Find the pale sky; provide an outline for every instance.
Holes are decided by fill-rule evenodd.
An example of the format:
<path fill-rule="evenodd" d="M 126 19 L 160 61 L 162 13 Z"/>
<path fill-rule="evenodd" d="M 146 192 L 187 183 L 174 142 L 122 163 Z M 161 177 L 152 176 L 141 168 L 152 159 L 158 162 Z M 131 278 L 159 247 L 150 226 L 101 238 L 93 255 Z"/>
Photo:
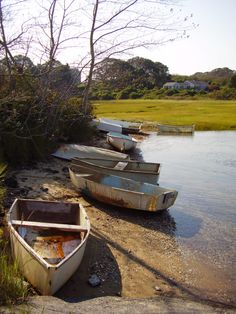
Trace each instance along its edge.
<path fill-rule="evenodd" d="M 193 21 L 200 26 L 189 33 L 190 37 L 187 39 L 169 43 L 164 46 L 155 49 L 149 49 L 140 51 L 140 56 L 163 63 L 168 67 L 171 74 L 184 74 L 189 75 L 198 72 L 203 72 L 210 71 L 216 68 L 227 67 L 236 71 L 236 0 L 183 0 L 183 10 L 188 14 L 193 12 Z"/>
<path fill-rule="evenodd" d="M 236 71 L 236 0 L 176 0 L 177 8 L 177 13 L 181 8 L 182 12 L 178 15 L 183 17 L 193 14 L 191 21 L 200 25 L 196 28 L 188 31 L 190 38 L 167 43 L 163 46 L 148 48 L 149 49 L 140 48 L 135 51 L 131 57 L 138 56 L 162 63 L 168 67 L 171 74 L 183 74 L 190 75 L 196 72 L 203 72 L 210 71 L 216 68 L 227 67 Z M 58 59 L 63 63 L 77 64 L 81 59 L 79 54 L 84 51 L 80 41 L 78 43 L 70 42 L 71 49 L 63 49 Z M 38 7 L 34 6 L 35 0 L 29 1 L 29 10 L 27 14 L 25 9 L 24 14 L 31 16 L 38 15 Z M 15 24 L 18 19 L 20 24 L 22 23 L 21 18 L 13 20 Z M 84 4 L 90 3 L 92 1 L 83 0 Z M 82 3 L 82 0 L 78 0 L 74 4 Z M 148 7 L 142 9 L 147 13 Z M 74 37 L 73 32 L 68 35 Z M 77 34 L 77 29 L 75 28 L 75 34 Z M 105 14 L 103 9 L 102 16 Z M 37 49 L 33 49 L 35 51 L 38 53 Z M 113 57 L 119 58 L 118 55 Z M 29 56 L 34 57 L 34 54 Z M 156 12 L 154 16 L 156 19 Z"/>

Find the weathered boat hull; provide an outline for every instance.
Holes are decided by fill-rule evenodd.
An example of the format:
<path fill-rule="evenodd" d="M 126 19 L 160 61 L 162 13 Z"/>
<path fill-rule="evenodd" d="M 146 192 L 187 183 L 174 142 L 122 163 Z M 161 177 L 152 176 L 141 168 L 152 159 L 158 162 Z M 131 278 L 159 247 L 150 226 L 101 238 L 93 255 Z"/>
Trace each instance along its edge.
<path fill-rule="evenodd" d="M 43 205 L 42 207 L 46 217 L 48 214 L 48 206 L 53 206 L 52 213 L 57 216 L 61 213 L 62 203 L 54 202 L 21 200 L 17 199 L 13 204 L 8 215 L 8 223 L 10 231 L 10 235 L 12 251 L 13 256 L 26 279 L 43 295 L 52 295 L 61 288 L 64 283 L 70 278 L 79 266 L 83 257 L 86 244 L 90 229 L 90 223 L 83 207 L 80 204 L 80 210 L 78 214 L 78 218 L 81 224 L 83 224 L 85 229 L 87 230 L 84 238 L 77 247 L 58 263 L 54 264 L 48 262 L 37 253 L 24 239 L 20 234 L 25 232 L 23 227 L 18 226 L 18 230 L 13 224 L 15 220 L 20 218 L 18 214 L 20 210 L 20 206 L 24 203 L 24 206 L 31 206 L 39 202 Z M 71 205 L 75 208 L 79 204 L 64 203 L 67 207 Z M 27 223 L 32 223 L 34 220 L 27 220 Z M 59 210 L 59 214 L 57 212 L 57 207 Z"/>
<path fill-rule="evenodd" d="M 127 133 L 138 134 L 141 130 L 142 125 L 141 123 L 133 122 L 124 121 L 120 120 L 104 118 L 100 118 L 100 121 L 114 124 L 119 125 L 122 127 L 122 133 L 127 134 Z"/>
<path fill-rule="evenodd" d="M 173 205 L 177 196 L 177 191 L 163 188 L 150 184 L 110 175 L 104 175 L 90 170 L 90 174 L 84 171 L 77 172 L 73 166 L 69 168 L 70 177 L 73 184 L 79 191 L 102 202 L 121 207 L 154 212 L 166 209 Z"/>
<path fill-rule="evenodd" d="M 153 184 L 157 184 L 159 179 L 160 169 L 160 163 L 152 163 L 137 161 L 125 160 L 119 160 L 97 159 L 76 159 L 75 157 L 72 161 L 73 166 L 77 166 L 79 172 L 79 167 L 86 168 L 89 173 L 89 169 L 100 172 L 100 173 L 113 175 L 122 177 L 142 182 L 145 182 Z"/>
<path fill-rule="evenodd" d="M 122 152 L 130 150 L 135 149 L 137 145 L 137 141 L 133 138 L 130 136 L 120 134 L 116 133 L 108 133 L 107 136 L 107 142 L 112 146 Z"/>
<path fill-rule="evenodd" d="M 129 155 L 107 149 L 97 147 L 89 146 L 74 144 L 65 144 L 60 147 L 56 152 L 52 154 L 52 156 L 66 160 L 70 160 L 73 158 L 96 158 L 123 159 L 129 159 Z"/>
<path fill-rule="evenodd" d="M 195 126 L 193 125 L 185 125 L 179 126 L 175 125 L 171 125 L 157 124 L 158 131 L 161 133 L 193 133 L 195 129 Z"/>
<path fill-rule="evenodd" d="M 107 121 L 103 121 L 99 119 L 93 119 L 90 124 L 95 127 L 100 131 L 105 132 L 113 132 L 122 133 L 122 126 L 118 124 L 111 122 Z"/>

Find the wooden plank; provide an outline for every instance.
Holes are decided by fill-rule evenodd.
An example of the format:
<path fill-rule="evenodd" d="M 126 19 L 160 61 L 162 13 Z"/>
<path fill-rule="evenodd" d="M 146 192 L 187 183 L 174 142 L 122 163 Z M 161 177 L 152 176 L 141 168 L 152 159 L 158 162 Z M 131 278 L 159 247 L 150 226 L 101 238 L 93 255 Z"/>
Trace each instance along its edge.
<path fill-rule="evenodd" d="M 115 166 L 114 169 L 120 170 L 124 170 L 125 168 L 128 164 L 128 162 L 123 162 L 122 161 L 118 162 Z"/>
<path fill-rule="evenodd" d="M 12 220 L 11 223 L 16 226 L 29 227 L 43 229 L 59 229 L 64 231 L 81 232 L 81 231 L 84 232 L 88 230 L 86 227 L 79 225 L 62 224 L 50 223 L 40 222 L 34 221 L 30 221 Z"/>

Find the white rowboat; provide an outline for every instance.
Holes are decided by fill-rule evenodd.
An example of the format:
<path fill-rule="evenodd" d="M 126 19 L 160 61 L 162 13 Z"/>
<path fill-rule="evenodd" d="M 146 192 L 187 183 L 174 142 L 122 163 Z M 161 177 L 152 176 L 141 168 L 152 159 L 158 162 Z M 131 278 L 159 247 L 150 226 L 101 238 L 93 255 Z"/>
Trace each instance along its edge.
<path fill-rule="evenodd" d="M 89 146 L 74 144 L 63 144 L 54 154 L 53 152 L 52 156 L 63 159 L 67 160 L 71 160 L 73 158 L 100 158 L 119 159 L 129 159 L 129 155 L 107 149 L 97 147 Z"/>
<path fill-rule="evenodd" d="M 79 266 L 83 257 L 90 230 L 90 223 L 83 206 L 77 203 L 67 203 L 36 200 L 16 199 L 11 207 L 7 216 L 10 233 L 11 244 L 13 257 L 17 262 L 21 271 L 28 281 L 43 295 L 53 295 L 73 274 Z"/>
<path fill-rule="evenodd" d="M 142 124 L 141 123 L 125 121 L 113 119 L 104 118 L 100 118 L 100 121 L 103 122 L 119 125 L 122 127 L 122 133 L 138 133 L 142 130 L 141 129 Z"/>
<path fill-rule="evenodd" d="M 90 125 L 96 127 L 99 131 L 108 132 L 113 132 L 122 133 L 122 126 L 113 122 L 105 121 L 104 121 L 100 119 L 93 119 L 90 123 Z"/>
<path fill-rule="evenodd" d="M 98 159 L 87 158 L 85 159 L 81 159 L 74 158 L 72 161 L 73 166 L 77 167 L 79 173 L 79 167 L 86 168 L 89 173 L 89 169 L 100 172 L 100 173 L 114 175 L 142 182 L 146 182 L 154 184 L 157 184 L 159 178 L 160 170 L 160 163 L 154 163 L 130 160 L 120 160 Z"/>
<path fill-rule="evenodd" d="M 115 148 L 122 152 L 130 150 L 135 149 L 135 148 L 137 144 L 138 143 L 136 139 L 135 139 L 130 136 L 113 132 L 109 132 L 107 135 L 107 142 Z"/>
<path fill-rule="evenodd" d="M 79 173 L 76 168 L 72 165 L 69 170 L 71 180 L 76 189 L 84 194 L 102 202 L 121 207 L 154 212 L 166 209 L 173 205 L 177 196 L 178 191 L 162 188 L 156 185 L 136 181 L 116 176 L 103 174 L 89 169 L 89 172 L 80 170 Z"/>

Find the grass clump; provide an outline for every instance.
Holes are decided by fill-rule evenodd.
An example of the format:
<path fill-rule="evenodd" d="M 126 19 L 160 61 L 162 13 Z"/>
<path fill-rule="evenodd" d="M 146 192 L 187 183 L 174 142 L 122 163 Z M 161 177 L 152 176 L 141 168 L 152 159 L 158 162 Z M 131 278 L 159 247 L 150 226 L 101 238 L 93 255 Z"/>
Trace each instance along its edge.
<path fill-rule="evenodd" d="M 6 231 L 5 227 L 0 227 L 0 306 L 3 305 L 15 304 L 23 301 L 26 297 L 28 293 L 28 289 L 26 286 L 22 276 L 19 271 L 16 261 L 12 261 L 9 245 L 9 236 L 6 235 Z M 0 155 L 0 215 L 4 214 L 4 210 L 3 201 L 6 195 L 6 191 L 5 186 L 1 184 L 6 174 L 7 167 Z"/>
<path fill-rule="evenodd" d="M 22 276 L 20 273 L 16 262 L 11 260 L 10 255 L 9 248 L 9 244 L 4 235 L 3 229 L 1 227 L 0 232 L 0 305 L 6 305 L 19 303 L 25 300 L 28 293 L 28 289 L 26 286 Z"/>

